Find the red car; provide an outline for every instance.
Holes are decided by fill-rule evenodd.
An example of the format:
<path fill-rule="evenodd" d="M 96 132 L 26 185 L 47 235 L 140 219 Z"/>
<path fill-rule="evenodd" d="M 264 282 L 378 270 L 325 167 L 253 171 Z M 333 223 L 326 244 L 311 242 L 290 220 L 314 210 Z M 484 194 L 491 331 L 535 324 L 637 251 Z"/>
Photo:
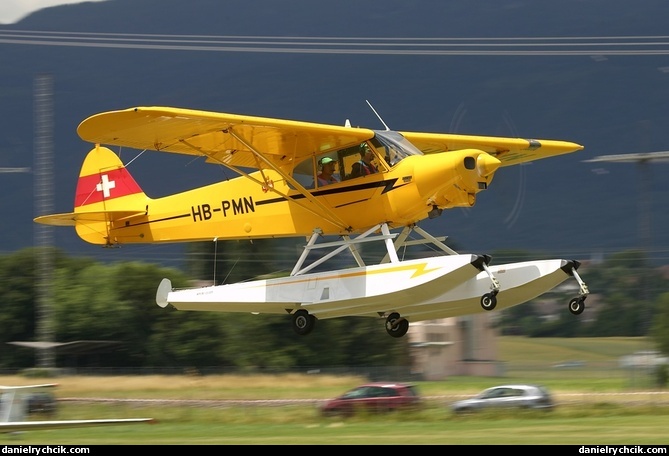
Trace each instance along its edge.
<path fill-rule="evenodd" d="M 321 408 L 322 415 L 327 416 L 339 415 L 344 416 L 350 416 L 359 411 L 364 411 L 373 413 L 394 411 L 400 409 L 407 409 L 416 408 L 422 403 L 416 385 L 405 383 L 390 383 L 376 382 L 362 385 L 355 388 L 338 397 L 328 401 Z"/>

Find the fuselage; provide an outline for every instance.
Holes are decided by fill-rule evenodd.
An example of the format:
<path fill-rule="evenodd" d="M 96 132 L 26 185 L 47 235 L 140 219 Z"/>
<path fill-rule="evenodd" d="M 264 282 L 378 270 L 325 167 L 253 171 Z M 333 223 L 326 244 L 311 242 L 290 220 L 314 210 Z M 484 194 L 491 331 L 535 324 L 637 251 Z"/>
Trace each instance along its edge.
<path fill-rule="evenodd" d="M 95 244 L 199 241 L 220 238 L 232 239 L 307 236 L 318 230 L 327 235 L 343 235 L 362 232 L 383 221 L 392 227 L 405 226 L 423 220 L 434 207 L 445 208 L 474 205 L 477 192 L 486 189 L 499 163 L 493 156 L 477 150 L 463 150 L 436 154 L 408 156 L 388 171 L 348 180 L 309 191 L 310 198 L 302 191 L 295 189 L 277 171 L 267 170 L 161 198 L 151 198 L 141 192 L 115 199 L 109 198 L 78 206 L 74 212 L 107 211 L 111 214 L 107 221 L 76 223 L 77 232 L 84 240 Z M 112 212 L 132 209 L 143 212 L 130 217 L 114 218 Z M 95 182 L 108 181 L 106 174 L 97 172 Z M 99 184 L 91 192 L 102 191 Z M 268 183 L 259 186 L 258 181 Z"/>

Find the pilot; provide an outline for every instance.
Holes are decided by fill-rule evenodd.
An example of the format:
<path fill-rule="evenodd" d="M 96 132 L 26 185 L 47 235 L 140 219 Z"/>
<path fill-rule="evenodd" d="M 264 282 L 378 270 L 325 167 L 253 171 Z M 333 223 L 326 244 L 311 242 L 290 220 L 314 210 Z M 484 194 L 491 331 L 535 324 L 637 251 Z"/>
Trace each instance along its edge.
<path fill-rule="evenodd" d="M 366 143 L 362 143 L 360 146 L 360 151 L 361 159 L 357 162 L 353 164 L 352 169 L 350 176 L 352 178 L 372 174 L 378 172 L 378 170 L 372 162 L 374 156 L 372 151 Z"/>
<path fill-rule="evenodd" d="M 320 161 L 321 172 L 317 176 L 317 180 L 319 188 L 320 187 L 339 182 L 337 178 L 332 174 L 334 174 L 336 162 L 332 158 L 328 157 L 323 157 Z"/>

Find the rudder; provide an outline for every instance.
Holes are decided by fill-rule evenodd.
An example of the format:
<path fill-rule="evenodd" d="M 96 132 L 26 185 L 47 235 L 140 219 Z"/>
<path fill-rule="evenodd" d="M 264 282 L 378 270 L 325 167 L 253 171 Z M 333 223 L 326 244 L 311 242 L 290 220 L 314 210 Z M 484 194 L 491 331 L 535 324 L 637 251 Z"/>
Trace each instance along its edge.
<path fill-rule="evenodd" d="M 133 210 L 140 209 L 145 204 L 146 196 L 140 187 L 125 167 L 116 153 L 107 148 L 96 145 L 87 155 L 81 168 L 75 194 L 74 209 L 75 213 L 83 211 L 116 210 Z"/>

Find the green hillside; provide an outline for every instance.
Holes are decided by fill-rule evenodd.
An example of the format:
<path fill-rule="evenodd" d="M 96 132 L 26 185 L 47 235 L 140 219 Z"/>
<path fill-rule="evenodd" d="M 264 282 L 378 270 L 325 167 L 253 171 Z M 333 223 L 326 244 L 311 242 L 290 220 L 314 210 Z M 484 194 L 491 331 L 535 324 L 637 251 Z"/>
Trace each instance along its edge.
<path fill-rule="evenodd" d="M 544 364 L 551 365 L 573 360 L 577 360 L 589 363 L 618 363 L 619 357 L 633 353 L 637 351 L 654 349 L 652 342 L 645 338 L 625 337 L 581 338 L 532 338 L 516 336 L 504 336 L 499 338 L 499 359 L 507 363 Z"/>

